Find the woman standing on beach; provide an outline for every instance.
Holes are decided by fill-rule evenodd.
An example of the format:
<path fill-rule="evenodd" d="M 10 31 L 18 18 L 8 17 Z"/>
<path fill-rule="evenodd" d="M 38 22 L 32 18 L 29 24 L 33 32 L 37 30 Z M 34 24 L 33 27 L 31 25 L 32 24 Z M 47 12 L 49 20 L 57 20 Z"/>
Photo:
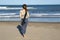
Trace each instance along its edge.
<path fill-rule="evenodd" d="M 25 4 L 22 5 L 23 9 L 19 11 L 21 12 L 20 13 L 21 23 L 22 31 L 23 35 L 22 35 L 24 38 L 26 30 L 28 22 L 29 14 L 28 10 L 27 9 L 27 5 Z M 25 20 L 24 18 L 25 16 Z"/>

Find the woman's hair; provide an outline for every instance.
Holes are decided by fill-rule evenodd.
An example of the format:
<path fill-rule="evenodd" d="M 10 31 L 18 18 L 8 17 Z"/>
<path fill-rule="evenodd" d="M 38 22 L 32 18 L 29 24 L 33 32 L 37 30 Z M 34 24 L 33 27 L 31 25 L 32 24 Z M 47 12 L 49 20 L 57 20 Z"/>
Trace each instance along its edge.
<path fill-rule="evenodd" d="M 24 4 L 22 5 L 23 9 L 25 9 L 26 12 L 27 10 L 27 6 L 28 5 Z"/>

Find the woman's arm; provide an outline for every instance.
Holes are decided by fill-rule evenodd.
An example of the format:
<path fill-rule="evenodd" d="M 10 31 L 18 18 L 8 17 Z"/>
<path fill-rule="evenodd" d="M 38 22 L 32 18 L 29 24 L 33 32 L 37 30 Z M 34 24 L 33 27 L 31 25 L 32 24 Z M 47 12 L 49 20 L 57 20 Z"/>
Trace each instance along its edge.
<path fill-rule="evenodd" d="M 23 18 L 24 16 L 21 10 L 20 12 L 20 18 Z"/>
<path fill-rule="evenodd" d="M 29 18 L 29 12 L 27 12 L 27 14 L 26 18 Z"/>

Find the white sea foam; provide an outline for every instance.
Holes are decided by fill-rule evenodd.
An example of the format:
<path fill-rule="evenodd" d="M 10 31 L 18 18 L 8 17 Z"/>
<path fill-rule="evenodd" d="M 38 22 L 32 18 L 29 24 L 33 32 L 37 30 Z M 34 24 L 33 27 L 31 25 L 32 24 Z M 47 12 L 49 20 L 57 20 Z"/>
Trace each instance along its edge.
<path fill-rule="evenodd" d="M 0 9 L 6 9 L 8 7 L 0 7 Z"/>
<path fill-rule="evenodd" d="M 10 17 L 19 17 L 19 15 L 12 15 L 8 16 L 0 16 L 1 19 L 2 17 L 4 18 L 7 17 L 5 18 Z"/>
<path fill-rule="evenodd" d="M 7 15 L 15 15 L 17 13 L 0 13 L 0 16 Z"/>
<path fill-rule="evenodd" d="M 29 16 L 34 17 L 60 17 L 60 14 L 46 14 L 42 13 L 44 14 L 32 14 Z"/>
<path fill-rule="evenodd" d="M 57 14 L 52 14 L 55 15 L 60 15 L 60 13 L 55 13 Z"/>
<path fill-rule="evenodd" d="M 48 15 L 50 14 L 46 14 L 42 13 L 44 14 L 30 14 L 30 17 L 60 17 L 60 14 L 56 14 L 58 15 L 54 14 L 52 14 Z M 7 14 L 9 13 L 3 13 L 5 14 L 0 14 L 0 17 L 19 17 L 19 15 L 14 15 L 17 13 L 11 13 Z"/>
<path fill-rule="evenodd" d="M 45 16 L 50 15 L 54 15 L 52 16 L 56 15 L 60 15 L 60 13 L 51 14 L 43 13 L 38 14 L 40 13 L 33 13 L 35 14 L 32 13 L 31 15 L 35 15 L 40 16 L 47 15 Z"/>
<path fill-rule="evenodd" d="M 10 7 L 0 7 L 0 10 L 4 9 L 5 10 L 13 9 L 11 10 L 16 9 L 22 9 L 22 7 L 19 8 L 15 7 L 16 8 Z M 36 9 L 38 8 L 30 7 L 26 7 L 29 9 Z"/>
<path fill-rule="evenodd" d="M 47 15 L 49 14 L 31 14 L 31 16 L 40 16 Z"/>

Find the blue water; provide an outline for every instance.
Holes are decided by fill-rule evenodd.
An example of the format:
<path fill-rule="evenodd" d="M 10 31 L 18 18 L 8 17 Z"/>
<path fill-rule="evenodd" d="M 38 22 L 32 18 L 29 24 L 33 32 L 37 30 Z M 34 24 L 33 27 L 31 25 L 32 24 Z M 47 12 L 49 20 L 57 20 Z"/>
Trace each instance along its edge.
<path fill-rule="evenodd" d="M 50 15 L 54 14 L 60 14 L 60 5 L 28 5 L 28 7 L 32 7 L 37 9 L 28 9 L 28 10 L 31 16 L 31 14 L 46 14 Z M 60 22 L 60 17 L 36 17 L 30 16 L 29 21 L 32 22 Z M 1 9 L 0 11 L 0 15 L 1 14 L 9 13 L 7 14 L 12 13 L 17 13 L 14 15 L 19 15 L 20 11 L 20 9 L 14 10 L 16 9 L 8 9 L 10 10 Z M 9 18 L 5 17 L 0 17 L 0 21 L 20 21 L 20 18 L 18 17 L 7 17 Z M 21 5 L 0 5 L 0 7 L 6 6 L 8 8 L 21 8 Z M 39 15 L 35 15 L 37 16 Z M 60 15 L 59 15 L 59 16 L 60 16 Z"/>

